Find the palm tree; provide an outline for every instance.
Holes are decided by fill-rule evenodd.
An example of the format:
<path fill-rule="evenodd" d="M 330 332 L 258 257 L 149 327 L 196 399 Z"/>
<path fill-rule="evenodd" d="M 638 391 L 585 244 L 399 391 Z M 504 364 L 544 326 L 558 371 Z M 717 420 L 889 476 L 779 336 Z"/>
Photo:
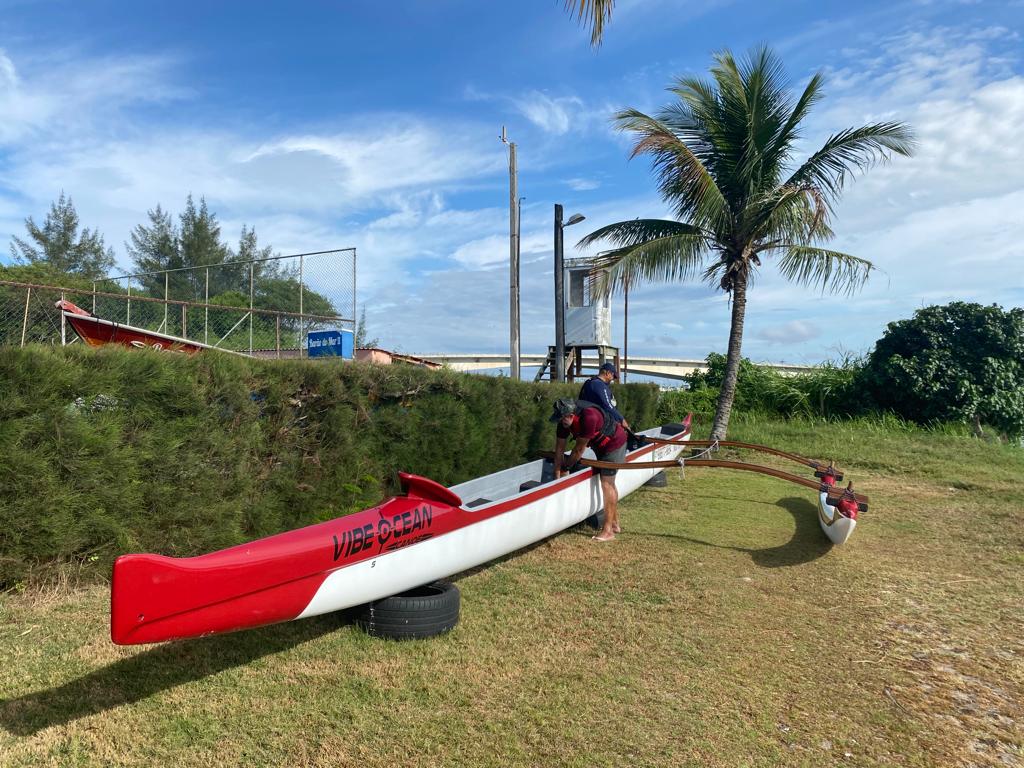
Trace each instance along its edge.
<path fill-rule="evenodd" d="M 604 26 L 610 19 L 615 0 L 566 0 L 565 4 L 566 10 L 570 11 L 579 21 L 591 25 L 591 42 L 594 47 L 600 46 L 603 36 Z"/>
<path fill-rule="evenodd" d="M 698 275 L 731 295 L 732 311 L 726 370 L 712 429 L 711 439 L 725 439 L 736 387 L 749 282 L 765 256 L 776 255 L 781 274 L 798 284 L 851 293 L 861 286 L 874 267 L 868 260 L 821 247 L 833 234 L 828 222 L 845 183 L 856 170 L 863 171 L 895 154 L 910 156 L 914 142 L 911 130 L 901 122 L 876 123 L 835 133 L 803 163 L 793 168 L 792 157 L 802 121 L 822 96 L 823 76 L 818 72 L 795 101 L 787 88 L 781 62 L 767 47 L 760 47 L 739 64 L 728 50 L 716 55 L 711 80 L 682 76 L 668 90 L 679 99 L 652 117 L 630 108 L 613 117 L 618 129 L 636 136 L 631 157 L 650 155 L 661 195 L 677 220 L 638 219 L 604 226 L 581 240 L 580 247 L 604 240 L 616 246 L 593 259 L 594 270 L 610 270 L 600 282 L 618 289 L 645 280 L 659 281 L 682 280 Z"/>

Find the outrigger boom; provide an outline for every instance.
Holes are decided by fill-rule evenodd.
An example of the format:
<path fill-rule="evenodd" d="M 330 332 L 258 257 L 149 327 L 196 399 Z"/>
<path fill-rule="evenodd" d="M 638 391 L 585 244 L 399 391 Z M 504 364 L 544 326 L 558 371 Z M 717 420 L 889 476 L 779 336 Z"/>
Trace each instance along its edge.
<path fill-rule="evenodd" d="M 835 483 L 843 479 L 843 474 L 832 462 L 826 463 L 762 445 L 736 441 L 690 440 L 687 447 L 706 447 L 714 450 L 720 447 L 730 447 L 754 450 L 785 458 L 812 468 L 817 481 L 771 467 L 739 461 L 702 458 L 706 451 L 691 458 L 679 456 L 669 460 L 623 463 L 607 462 L 581 458 L 579 465 L 596 469 L 617 469 L 628 470 L 696 467 L 721 468 L 753 472 L 770 476 L 816 490 L 819 494 L 818 515 L 821 529 L 834 544 L 842 544 L 849 538 L 856 526 L 858 514 L 868 510 L 868 497 L 854 492 L 852 482 L 844 489 L 836 488 Z M 643 436 L 644 441 L 657 445 L 665 444 L 664 438 Z M 541 456 L 551 457 L 554 453 L 542 451 Z"/>

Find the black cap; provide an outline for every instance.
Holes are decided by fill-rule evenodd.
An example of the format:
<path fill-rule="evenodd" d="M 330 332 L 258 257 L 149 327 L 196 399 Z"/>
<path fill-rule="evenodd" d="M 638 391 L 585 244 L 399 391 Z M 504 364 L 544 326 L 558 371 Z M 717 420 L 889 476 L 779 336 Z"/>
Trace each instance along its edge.
<path fill-rule="evenodd" d="M 616 368 L 611 362 L 607 362 L 600 366 L 599 371 L 604 372 L 606 371 L 611 373 L 614 378 L 618 378 L 618 374 Z"/>
<path fill-rule="evenodd" d="M 566 416 L 574 413 L 576 409 L 576 401 L 572 398 L 561 398 L 555 401 L 553 408 L 553 412 L 549 420 L 556 423 Z"/>

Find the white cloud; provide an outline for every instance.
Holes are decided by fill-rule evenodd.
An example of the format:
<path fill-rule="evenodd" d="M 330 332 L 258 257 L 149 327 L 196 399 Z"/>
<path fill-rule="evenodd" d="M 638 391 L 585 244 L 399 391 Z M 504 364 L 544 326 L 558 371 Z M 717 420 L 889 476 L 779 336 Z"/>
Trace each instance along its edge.
<path fill-rule="evenodd" d="M 780 325 L 763 328 L 757 332 L 756 336 L 770 343 L 787 345 L 815 339 L 821 335 L 821 329 L 816 325 L 804 320 L 795 320 Z"/>
<path fill-rule="evenodd" d="M 568 179 L 567 185 L 574 191 L 588 191 L 598 189 L 601 185 L 599 181 L 593 179 L 579 178 Z"/>
<path fill-rule="evenodd" d="M 529 120 L 544 131 L 560 135 L 568 132 L 572 126 L 574 117 L 581 111 L 583 104 L 578 97 L 552 97 L 538 91 L 532 91 L 520 97 L 517 101 L 518 110 Z"/>

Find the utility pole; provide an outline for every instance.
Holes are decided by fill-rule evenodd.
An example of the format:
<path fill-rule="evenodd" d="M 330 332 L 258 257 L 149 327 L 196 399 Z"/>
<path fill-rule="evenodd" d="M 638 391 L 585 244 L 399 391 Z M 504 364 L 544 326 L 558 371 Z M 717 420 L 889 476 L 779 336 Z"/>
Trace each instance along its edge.
<path fill-rule="evenodd" d="M 555 297 L 555 332 L 554 381 L 563 383 L 564 379 L 565 336 L 564 331 L 564 277 L 563 244 L 563 205 L 555 203 L 554 208 L 554 275 Z"/>
<path fill-rule="evenodd" d="M 520 298 L 519 279 L 520 267 L 519 258 L 520 254 L 519 239 L 519 205 L 517 185 L 517 166 L 516 143 L 507 141 L 506 127 L 502 127 L 501 141 L 509 146 L 510 204 L 510 377 L 516 380 L 520 379 Z"/>

